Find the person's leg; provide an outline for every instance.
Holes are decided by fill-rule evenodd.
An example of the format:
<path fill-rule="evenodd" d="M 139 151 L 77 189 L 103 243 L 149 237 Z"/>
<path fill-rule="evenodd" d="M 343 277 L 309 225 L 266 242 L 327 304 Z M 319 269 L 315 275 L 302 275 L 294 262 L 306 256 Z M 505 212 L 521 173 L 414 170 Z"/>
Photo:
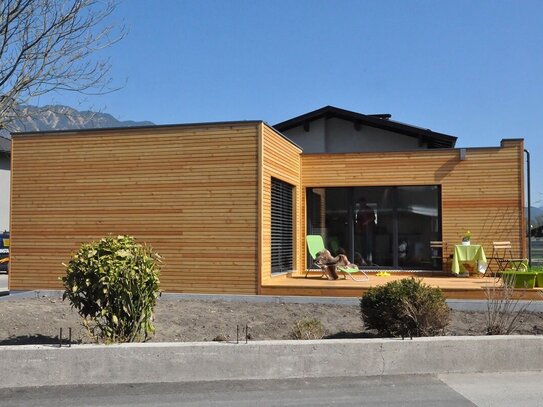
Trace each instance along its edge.
<path fill-rule="evenodd" d="M 373 231 L 369 228 L 368 227 L 365 231 L 364 236 L 364 241 L 365 245 L 364 250 L 364 257 L 367 264 L 369 265 L 373 264 Z"/>
<path fill-rule="evenodd" d="M 326 274 L 329 280 L 336 280 L 339 278 L 337 273 L 336 266 L 334 265 L 330 265 L 326 267 Z"/>

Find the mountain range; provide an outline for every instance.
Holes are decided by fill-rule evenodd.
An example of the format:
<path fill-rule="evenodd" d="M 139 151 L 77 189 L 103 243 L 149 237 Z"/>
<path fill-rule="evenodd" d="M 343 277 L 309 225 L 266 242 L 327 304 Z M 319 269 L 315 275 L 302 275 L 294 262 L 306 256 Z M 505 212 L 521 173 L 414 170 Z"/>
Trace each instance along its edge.
<path fill-rule="evenodd" d="M 26 105 L 17 108 L 17 118 L 8 123 L 5 127 L 11 132 L 26 132 L 56 130 L 64 130 L 115 127 L 127 127 L 153 125 L 151 121 L 121 121 L 109 114 L 100 112 L 88 111 L 79 111 L 73 108 L 62 105 L 49 105 L 41 107 Z"/>
<path fill-rule="evenodd" d="M 530 216 L 532 221 L 532 225 L 538 225 L 543 224 L 543 218 L 542 220 L 543 214 L 543 207 L 537 207 L 531 206 L 530 210 L 531 210 Z"/>

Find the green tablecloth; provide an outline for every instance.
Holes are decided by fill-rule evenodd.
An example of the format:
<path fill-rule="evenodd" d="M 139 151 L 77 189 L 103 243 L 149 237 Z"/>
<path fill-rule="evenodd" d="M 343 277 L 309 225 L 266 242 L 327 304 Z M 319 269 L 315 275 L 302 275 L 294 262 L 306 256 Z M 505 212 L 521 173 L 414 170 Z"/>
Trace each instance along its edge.
<path fill-rule="evenodd" d="M 484 251 L 483 247 L 480 245 L 471 245 L 467 246 L 461 245 L 455 245 L 452 264 L 451 269 L 452 273 L 457 274 L 464 274 L 467 272 L 463 265 L 464 262 L 473 262 L 477 266 L 477 270 L 482 273 L 486 268 L 487 264 L 487 260 Z"/>

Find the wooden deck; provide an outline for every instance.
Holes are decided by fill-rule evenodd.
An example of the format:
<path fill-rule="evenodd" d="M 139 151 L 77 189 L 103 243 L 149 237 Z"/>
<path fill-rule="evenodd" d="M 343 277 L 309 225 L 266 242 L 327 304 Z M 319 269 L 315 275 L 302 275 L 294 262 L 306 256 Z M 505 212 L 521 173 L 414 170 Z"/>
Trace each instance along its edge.
<path fill-rule="evenodd" d="M 273 277 L 261 286 L 261 295 L 298 296 L 354 297 L 359 297 L 371 287 L 385 284 L 392 281 L 411 276 L 419 277 L 428 285 L 441 288 L 446 298 L 451 299 L 485 299 L 485 289 L 494 286 L 500 287 L 501 283 L 492 278 L 461 278 L 448 275 L 438 276 L 426 273 L 404 273 L 392 272 L 391 276 L 379 277 L 374 274 L 369 273 L 370 280 L 365 282 L 356 282 L 342 277 L 338 280 L 332 281 L 310 274 L 307 279 L 301 274 L 288 274 Z M 529 300 L 543 300 L 543 288 L 533 289 L 516 289 L 515 293 L 518 298 Z"/>

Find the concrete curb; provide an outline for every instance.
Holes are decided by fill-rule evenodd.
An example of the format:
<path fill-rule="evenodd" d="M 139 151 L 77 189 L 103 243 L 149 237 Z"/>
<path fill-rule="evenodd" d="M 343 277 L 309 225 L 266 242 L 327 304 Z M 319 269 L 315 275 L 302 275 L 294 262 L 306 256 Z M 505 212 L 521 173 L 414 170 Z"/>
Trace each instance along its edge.
<path fill-rule="evenodd" d="M 219 294 L 199 294 L 177 293 L 163 293 L 158 300 L 162 301 L 177 300 L 220 301 L 246 303 L 288 303 L 311 304 L 326 304 L 349 305 L 359 305 L 359 299 L 351 297 L 322 297 L 300 296 L 275 296 L 253 295 Z M 42 297 L 55 298 L 61 298 L 63 293 L 61 290 L 34 290 L 32 291 L 13 291 L 6 293 L 10 296 L 1 300 L 9 301 L 13 299 L 36 298 Z"/>
<path fill-rule="evenodd" d="M 0 347 L 0 358 L 5 374 L 0 382 L 2 388 L 37 386 L 99 384 L 176 382 L 317 377 L 362 376 L 410 374 L 429 374 L 491 372 L 543 371 L 543 336 L 496 336 L 491 337 L 450 337 L 418 338 L 411 340 L 387 339 L 367 339 L 300 341 L 269 341 L 242 343 L 157 343 L 110 345 L 77 345 L 70 348 L 38 345 Z"/>

